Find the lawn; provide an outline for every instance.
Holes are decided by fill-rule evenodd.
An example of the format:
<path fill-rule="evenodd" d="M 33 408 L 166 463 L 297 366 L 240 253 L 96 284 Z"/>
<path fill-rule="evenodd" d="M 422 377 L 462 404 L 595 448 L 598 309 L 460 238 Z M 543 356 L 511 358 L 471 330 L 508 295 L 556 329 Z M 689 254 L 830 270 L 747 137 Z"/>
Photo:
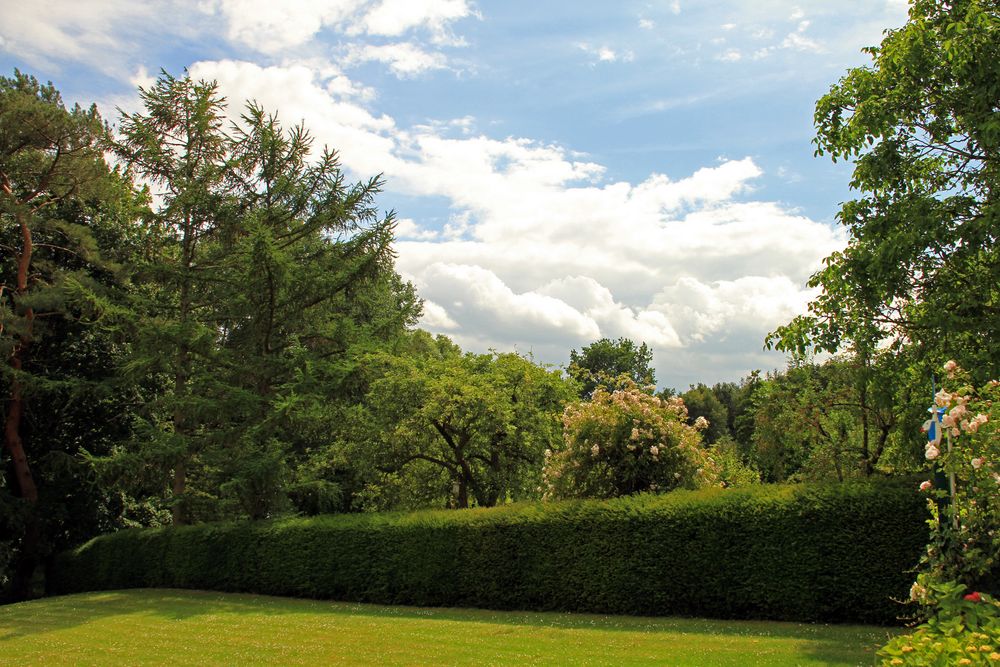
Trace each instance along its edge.
<path fill-rule="evenodd" d="M 886 641 L 892 629 L 863 626 L 827 626 L 786 623 L 637 617 L 380 606 L 236 594 L 158 589 L 89 593 L 39 600 L 0 607 L 0 664 L 37 665 L 75 664 L 228 664 L 251 663 L 292 664 L 530 664 L 809 665 L 873 665 L 875 648 Z"/>

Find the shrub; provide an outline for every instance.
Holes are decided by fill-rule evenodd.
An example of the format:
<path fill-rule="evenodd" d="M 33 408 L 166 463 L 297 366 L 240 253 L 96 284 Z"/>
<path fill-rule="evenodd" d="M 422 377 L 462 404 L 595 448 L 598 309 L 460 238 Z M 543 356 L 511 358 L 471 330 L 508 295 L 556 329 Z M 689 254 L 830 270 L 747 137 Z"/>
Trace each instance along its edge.
<path fill-rule="evenodd" d="M 48 577 L 52 593 L 136 587 L 179 587 L 338 599 L 392 604 L 439 605 L 653 615 L 691 615 L 726 618 L 762 618 L 805 621 L 893 623 L 899 607 L 891 598 L 905 598 L 912 570 L 927 539 L 924 506 L 912 483 L 881 482 L 823 486 L 774 486 L 675 492 L 663 495 L 641 495 L 607 501 L 569 501 L 471 510 L 334 516 L 126 531 L 100 537 L 55 559 Z"/>
<path fill-rule="evenodd" d="M 666 491 L 676 488 L 695 488 L 718 484 L 718 471 L 708 452 L 702 447 L 698 429 L 687 424 L 687 411 L 682 400 L 676 397 L 662 400 L 643 391 L 631 381 L 625 380 L 621 387 L 612 391 L 599 386 L 593 393 L 591 400 L 568 405 L 563 414 L 563 449 L 554 453 L 547 451 L 543 478 L 548 498 L 609 498 L 649 491 Z"/>
<path fill-rule="evenodd" d="M 963 595 L 967 589 L 962 583 L 931 584 L 930 594 L 937 600 L 937 614 L 926 623 L 920 626 L 912 633 L 897 637 L 879 651 L 883 666 L 934 666 L 949 667 L 955 665 L 1000 665 L 1000 603 L 989 595 L 976 592 Z"/>

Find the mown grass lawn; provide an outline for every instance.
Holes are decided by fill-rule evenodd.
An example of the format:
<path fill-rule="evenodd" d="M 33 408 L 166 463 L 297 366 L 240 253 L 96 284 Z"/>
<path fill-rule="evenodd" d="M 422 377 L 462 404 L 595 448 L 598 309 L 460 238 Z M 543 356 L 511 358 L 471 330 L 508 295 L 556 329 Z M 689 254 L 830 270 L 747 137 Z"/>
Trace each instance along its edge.
<path fill-rule="evenodd" d="M 0 665 L 209 664 L 524 664 L 811 665 L 873 665 L 875 649 L 886 641 L 892 629 L 861 626 L 825 626 L 769 622 L 742 622 L 705 620 L 381 606 L 209 592 L 153 589 L 78 594 L 0 607 Z"/>

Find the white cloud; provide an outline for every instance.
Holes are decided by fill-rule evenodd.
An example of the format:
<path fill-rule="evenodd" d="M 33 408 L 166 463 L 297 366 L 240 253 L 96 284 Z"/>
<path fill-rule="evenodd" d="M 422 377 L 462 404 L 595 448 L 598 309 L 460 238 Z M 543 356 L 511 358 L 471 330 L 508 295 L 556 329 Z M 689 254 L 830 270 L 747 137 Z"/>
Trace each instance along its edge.
<path fill-rule="evenodd" d="M 805 36 L 800 32 L 788 34 L 782 42 L 782 47 L 800 51 L 805 51 L 820 52 L 824 49 L 821 45 L 812 39 Z"/>
<path fill-rule="evenodd" d="M 265 109 L 278 111 L 284 125 L 289 126 L 302 121 L 317 140 L 317 150 L 324 144 L 336 149 L 344 163 L 356 173 L 368 176 L 379 173 L 392 166 L 395 143 L 392 136 L 396 130 L 394 120 L 386 115 L 375 116 L 356 101 L 332 96 L 328 86 L 337 76 L 333 68 L 327 71 L 328 80 L 310 63 L 294 63 L 283 66 L 264 67 L 244 60 L 199 61 L 190 67 L 191 76 L 219 82 L 221 93 L 230 101 L 229 114 L 235 119 L 242 110 L 241 101 L 251 99 L 258 101 Z"/>
<path fill-rule="evenodd" d="M 726 62 L 737 62 L 741 60 L 742 56 L 741 52 L 737 49 L 728 49 L 717 57 L 717 59 Z"/>
<path fill-rule="evenodd" d="M 656 24 L 653 20 L 646 18 L 640 18 L 638 24 L 641 29 L 647 30 L 651 30 L 655 28 Z"/>
<path fill-rule="evenodd" d="M 632 62 L 635 58 L 635 54 L 632 50 L 618 51 L 606 45 L 596 47 L 584 42 L 576 44 L 577 48 L 595 57 L 597 62 L 610 63 L 619 61 L 626 62 Z"/>
<path fill-rule="evenodd" d="M 435 41 L 452 44 L 460 42 L 448 33 L 449 24 L 473 14 L 467 0 L 384 0 L 374 3 L 369 0 L 317 0 L 286 2 L 276 2 L 272 0 L 215 0 L 208 4 L 209 11 L 220 14 L 227 22 L 229 39 L 244 44 L 264 53 L 278 53 L 308 43 L 323 29 L 331 28 L 355 36 L 366 35 L 398 37 L 412 30 L 427 29 Z"/>
<path fill-rule="evenodd" d="M 407 239 L 425 241 L 434 240 L 440 237 L 439 231 L 423 229 L 413 220 L 409 218 L 400 218 L 396 220 L 395 237 L 401 239 Z"/>
<path fill-rule="evenodd" d="M 592 340 L 599 337 L 599 328 L 594 321 L 563 301 L 534 291 L 516 293 L 489 269 L 474 265 L 443 263 L 434 263 L 423 269 L 416 283 L 421 293 L 435 303 L 447 307 L 446 316 L 462 325 L 466 335 L 476 330 L 512 343 L 548 342 L 554 340 Z M 441 312 L 434 312 L 431 317 L 441 317 Z M 468 324 L 474 324 L 474 329 L 469 329 Z"/>
<path fill-rule="evenodd" d="M 672 0 L 670 6 L 670 10 L 674 15 L 680 14 L 681 10 L 681 5 L 679 0 Z"/>
<path fill-rule="evenodd" d="M 364 0 L 310 0 L 306 2 L 277 2 L 273 0 L 215 0 L 208 5 L 211 12 L 221 14 L 227 24 L 227 36 L 232 41 L 238 42 L 265 53 L 277 53 L 306 43 L 326 26 L 334 26 L 346 21 L 366 4 Z"/>
<path fill-rule="evenodd" d="M 421 324 L 425 327 L 438 332 L 449 332 L 459 328 L 459 326 L 447 313 L 441 306 L 425 298 L 423 301 L 423 314 L 421 318 Z"/>
<path fill-rule="evenodd" d="M 345 52 L 345 64 L 350 65 L 370 61 L 377 61 L 387 64 L 392 72 L 402 78 L 411 77 L 432 70 L 447 68 L 447 60 L 443 54 L 425 51 L 415 44 L 406 42 L 376 46 L 371 44 L 363 45 L 350 45 Z"/>
<path fill-rule="evenodd" d="M 430 30 L 437 41 L 449 43 L 453 41 L 447 33 L 448 24 L 473 15 L 473 11 L 467 0 L 383 0 L 366 12 L 363 16 L 349 32 L 357 33 L 362 32 L 372 35 L 397 37 L 414 28 L 425 28 Z"/>
<path fill-rule="evenodd" d="M 654 298 L 653 308 L 678 324 L 681 335 L 686 342 L 703 342 L 712 335 L 719 334 L 724 338 L 749 329 L 758 346 L 761 340 L 760 331 L 790 319 L 795 315 L 804 311 L 806 303 L 815 294 L 784 276 L 747 276 L 736 279 L 705 282 L 689 276 L 681 278 L 674 284 L 661 290 Z"/>
<path fill-rule="evenodd" d="M 5 2 L 0 6 L 3 16 L 0 26 L 0 49 L 22 58 L 33 67 L 41 69 L 58 69 L 61 62 L 86 63 L 106 74 L 127 80 L 135 68 L 126 63 L 126 56 L 135 49 L 152 26 L 172 32 L 182 32 L 177 8 L 171 3 L 154 4 L 121 0 L 107 0 L 97 11 L 93 6 L 73 0 L 49 0 L 42 11 L 37 3 Z"/>

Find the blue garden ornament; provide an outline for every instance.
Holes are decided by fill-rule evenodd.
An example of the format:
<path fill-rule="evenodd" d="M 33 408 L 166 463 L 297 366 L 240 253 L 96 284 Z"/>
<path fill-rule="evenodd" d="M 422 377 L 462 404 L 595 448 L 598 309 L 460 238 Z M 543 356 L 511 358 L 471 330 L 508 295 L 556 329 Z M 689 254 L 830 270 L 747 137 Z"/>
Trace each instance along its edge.
<path fill-rule="evenodd" d="M 928 439 L 927 447 L 933 446 L 940 449 L 940 443 L 942 439 L 944 428 L 942 423 L 943 417 L 946 412 L 946 408 L 936 406 L 936 381 L 932 376 L 932 402 L 931 407 L 927 410 L 931 414 L 931 418 L 924 422 L 922 429 L 927 435 Z"/>
<path fill-rule="evenodd" d="M 931 418 L 924 423 L 922 430 L 926 432 L 928 440 L 928 445 L 932 445 L 940 449 L 940 443 L 942 439 L 944 428 L 942 424 L 943 417 L 946 412 L 945 408 L 932 405 L 928 410 L 931 414 Z"/>
<path fill-rule="evenodd" d="M 939 452 L 932 455 L 935 460 L 940 452 L 942 439 L 946 439 L 947 451 L 951 452 L 951 441 L 950 434 L 946 435 L 946 429 L 943 424 L 943 417 L 947 412 L 947 408 L 938 406 L 936 399 L 937 394 L 936 383 L 932 377 L 932 405 L 928 410 L 930 417 L 924 424 L 922 429 L 927 435 L 928 440 L 926 446 L 928 454 L 932 447 Z M 955 477 L 953 472 L 946 475 L 939 465 L 935 461 L 934 472 L 934 488 L 947 488 L 949 492 L 948 497 L 939 499 L 938 505 L 942 512 L 955 496 Z M 952 519 L 956 529 L 958 525 L 958 518 L 956 514 Z M 929 454 L 928 458 L 932 458 Z"/>

